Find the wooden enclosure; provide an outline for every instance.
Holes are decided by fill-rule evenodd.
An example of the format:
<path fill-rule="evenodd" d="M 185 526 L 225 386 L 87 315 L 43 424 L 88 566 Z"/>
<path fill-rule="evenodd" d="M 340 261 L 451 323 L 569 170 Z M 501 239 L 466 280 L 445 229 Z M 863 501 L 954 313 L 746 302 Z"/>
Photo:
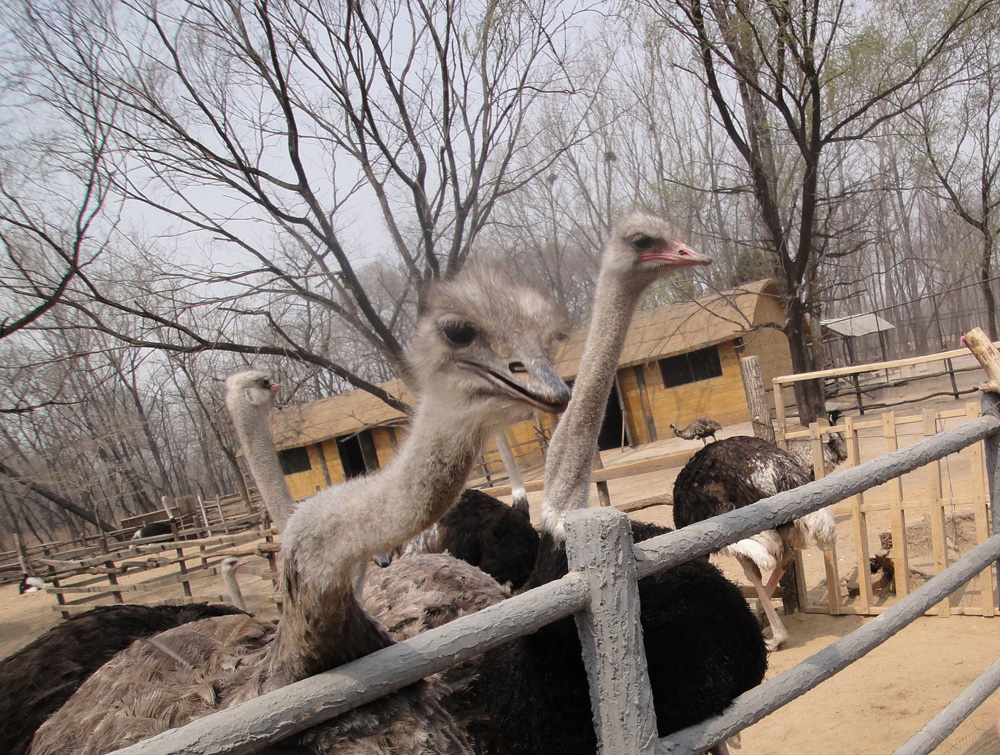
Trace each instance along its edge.
<path fill-rule="evenodd" d="M 797 572 L 800 604 L 805 611 L 843 614 L 876 615 L 943 570 L 993 533 L 988 503 L 985 461 L 978 443 L 953 456 L 842 501 L 832 508 L 839 523 L 849 522 L 849 539 L 841 525 L 837 549 L 825 557 L 823 574 L 804 568 L 800 554 Z M 820 444 L 836 431 L 845 435 L 849 467 L 912 444 L 979 416 L 979 402 L 931 401 L 878 414 L 845 417 L 835 428 L 815 424 L 808 429 L 789 427 L 782 398 L 789 387 L 805 379 L 842 380 L 862 386 L 864 376 L 875 374 L 889 382 L 920 379 L 919 371 L 939 363 L 951 367 L 954 361 L 970 358 L 967 348 L 912 358 L 780 377 L 773 379 L 778 442 L 785 446 L 788 440 L 806 438 L 813 443 L 814 467 L 822 472 Z M 932 609 L 934 614 L 996 615 L 998 608 L 996 582 L 988 568 L 961 591 Z M 890 558 L 891 575 L 871 560 Z M 951 374 L 954 392 L 947 391 L 949 399 L 959 394 Z M 930 378 L 940 381 L 942 374 L 931 371 Z"/>
<path fill-rule="evenodd" d="M 271 541 L 271 532 L 255 528 L 240 533 L 191 540 L 162 542 L 167 536 L 144 539 L 108 552 L 70 560 L 65 557 L 38 559 L 41 563 L 54 569 L 56 574 L 66 576 L 48 577 L 54 584 L 46 591 L 55 596 L 55 604 L 51 607 L 65 618 L 101 605 L 116 603 L 152 603 L 227 602 L 221 587 L 220 563 L 227 556 L 252 554 L 251 544 L 261 540 Z M 270 582 L 277 578 L 272 552 L 269 567 L 259 575 Z M 121 576 L 149 572 L 149 577 L 135 581 L 121 582 Z"/>

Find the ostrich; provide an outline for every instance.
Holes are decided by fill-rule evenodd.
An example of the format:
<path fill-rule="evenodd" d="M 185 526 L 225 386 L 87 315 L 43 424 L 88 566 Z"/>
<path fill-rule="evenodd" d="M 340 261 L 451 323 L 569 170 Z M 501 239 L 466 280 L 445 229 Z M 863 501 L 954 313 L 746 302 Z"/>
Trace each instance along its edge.
<path fill-rule="evenodd" d="M 508 584 L 513 591 L 519 589 L 527 580 L 530 575 L 539 544 L 538 534 L 524 513 L 479 490 L 467 488 L 452 508 L 438 523 L 419 535 L 404 546 L 402 552 L 404 557 L 422 553 L 447 553 L 480 569 L 501 584 Z"/>
<path fill-rule="evenodd" d="M 679 528 L 748 505 L 775 494 L 810 482 L 810 475 L 791 455 L 765 440 L 750 436 L 735 436 L 714 443 L 698 451 L 678 474 L 673 488 L 674 522 Z M 767 643 L 769 650 L 776 650 L 788 640 L 788 633 L 771 604 L 771 595 L 794 555 L 793 551 L 814 543 L 823 549 L 831 548 L 836 539 L 835 523 L 829 508 L 822 508 L 775 530 L 768 530 L 725 547 L 721 552 L 736 557 L 759 597 L 762 608 L 772 628 L 772 637 Z M 762 581 L 762 571 L 770 571 L 771 575 L 766 586 Z"/>
<path fill-rule="evenodd" d="M 42 579 L 37 577 L 31 576 L 27 573 L 23 573 L 22 579 L 19 584 L 18 589 L 19 594 L 38 592 L 54 585 L 52 583 L 46 582 Z"/>
<path fill-rule="evenodd" d="M 134 533 L 131 538 L 133 540 L 169 535 L 173 535 L 174 529 L 169 521 L 155 521 L 147 524 L 143 526 Z"/>
<path fill-rule="evenodd" d="M 822 445 L 822 455 L 825 475 L 831 474 L 836 466 L 847 460 L 847 446 L 843 433 L 837 432 L 830 434 Z M 812 441 L 804 438 L 788 440 L 788 451 L 798 462 L 804 468 L 815 478 L 813 466 Z M 829 421 L 831 425 L 836 425 L 841 414 L 840 410 L 830 410 L 829 415 Z"/>
<path fill-rule="evenodd" d="M 511 485 L 512 508 L 530 520 L 529 504 L 523 478 L 516 460 L 505 433 L 499 431 L 493 436 Z"/>
<path fill-rule="evenodd" d="M 32 753 L 97 752 L 119 747 L 386 647 L 392 642 L 381 626 L 359 606 L 352 589 L 353 570 L 377 553 L 393 549 L 440 518 L 456 500 L 485 438 L 523 404 L 552 412 L 564 408 L 570 393 L 551 365 L 551 351 L 559 335 L 555 306 L 534 291 L 515 286 L 490 270 L 471 270 L 429 289 L 408 360 L 419 398 L 408 437 L 381 472 L 327 489 L 299 503 L 284 527 L 282 585 L 284 612 L 275 630 L 248 617 L 191 624 L 132 646 L 96 672 L 36 735 Z M 465 735 L 437 702 L 438 689 L 422 681 L 302 734 L 298 746 L 304 752 L 358 752 L 431 753 L 468 751 Z M 263 373 L 233 375 L 227 382 L 235 424 L 257 422 L 256 438 L 264 437 L 263 414 L 273 395 L 271 380 Z M 266 490 L 254 461 L 264 455 L 246 454 L 261 490 Z"/>
<path fill-rule="evenodd" d="M 236 433 L 269 516 L 278 532 L 282 532 L 295 506 L 295 502 L 285 482 L 272 436 L 265 419 L 274 395 L 280 390 L 280 386 L 261 373 L 256 379 L 247 379 L 232 375 L 227 381 L 226 402 Z"/>
<path fill-rule="evenodd" d="M 722 429 L 721 424 L 709 418 L 701 418 L 692 422 L 685 428 L 679 430 L 673 423 L 669 424 L 675 435 L 686 440 L 701 439 L 704 445 L 707 445 L 707 438 L 711 437 L 714 442 L 716 440 L 715 433 Z"/>
<path fill-rule="evenodd" d="M 225 557 L 221 562 L 221 572 L 222 578 L 234 606 L 241 611 L 250 615 L 253 614 L 248 610 L 235 572 L 248 562 L 233 556 Z"/>
<path fill-rule="evenodd" d="M 179 606 L 122 604 L 98 607 L 72 617 L 50 629 L 31 643 L 0 662 L 0 751 L 8 755 L 22 755 L 27 752 L 35 732 L 48 716 L 60 708 L 93 672 L 137 639 L 151 636 L 179 625 L 209 617 L 235 614 L 239 609 L 222 605 L 194 604 Z"/>
<path fill-rule="evenodd" d="M 570 511 L 587 506 L 591 466 L 602 416 L 632 313 L 644 289 L 675 265 L 708 264 L 708 260 L 673 240 L 669 228 L 661 219 L 634 212 L 619 222 L 603 253 L 591 324 L 572 399 L 553 436 L 547 456 L 540 547 L 528 588 L 540 585 L 567 574 L 563 521 Z M 766 668 L 766 652 L 758 624 L 738 588 L 706 561 L 696 560 L 640 581 L 641 621 L 660 736 L 721 712 L 737 695 L 760 683 Z M 536 753 L 590 753 L 597 751 L 586 675 L 574 620 L 567 618 L 492 650 L 443 675 L 454 691 L 445 701 L 484 752 L 506 755 Z M 638 540 L 664 531 L 634 522 Z"/>

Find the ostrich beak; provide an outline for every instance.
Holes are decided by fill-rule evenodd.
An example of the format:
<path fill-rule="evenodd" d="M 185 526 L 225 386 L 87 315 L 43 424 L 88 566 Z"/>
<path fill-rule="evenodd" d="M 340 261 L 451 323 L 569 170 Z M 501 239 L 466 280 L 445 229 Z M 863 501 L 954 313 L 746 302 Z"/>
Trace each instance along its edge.
<path fill-rule="evenodd" d="M 378 554 L 372 557 L 372 561 L 381 568 L 385 568 L 389 566 L 393 559 L 394 553 L 390 550 L 389 552 Z"/>
<path fill-rule="evenodd" d="M 521 359 L 511 359 L 503 363 L 487 364 L 466 360 L 457 361 L 458 366 L 476 374 L 490 384 L 492 391 L 549 413 L 559 412 L 565 409 L 570 397 L 570 389 L 560 377 L 550 359 L 541 354 Z"/>
<path fill-rule="evenodd" d="M 712 259 L 695 251 L 686 245 L 679 242 L 670 242 L 667 244 L 658 246 L 640 255 L 640 259 L 645 262 L 655 262 L 660 264 L 681 267 L 700 265 L 711 265 Z"/>

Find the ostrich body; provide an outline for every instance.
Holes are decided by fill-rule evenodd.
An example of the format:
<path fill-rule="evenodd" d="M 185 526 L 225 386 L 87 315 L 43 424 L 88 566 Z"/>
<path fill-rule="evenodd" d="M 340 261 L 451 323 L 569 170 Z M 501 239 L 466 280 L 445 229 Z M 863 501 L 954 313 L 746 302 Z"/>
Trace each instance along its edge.
<path fill-rule="evenodd" d="M 132 535 L 131 539 L 135 540 L 167 535 L 172 535 L 174 531 L 169 521 L 157 521 L 146 524 L 139 529 Z"/>
<path fill-rule="evenodd" d="M 540 585 L 567 574 L 563 521 L 571 510 L 587 507 L 590 475 L 600 424 L 632 312 L 644 289 L 674 265 L 707 264 L 707 260 L 672 240 L 667 226 L 657 218 L 633 213 L 619 223 L 604 252 L 591 324 L 572 399 L 553 436 L 547 456 L 540 547 L 528 588 Z M 760 682 L 766 668 L 766 654 L 759 627 L 739 589 L 706 561 L 692 561 L 639 582 L 643 632 L 660 736 L 720 712 L 733 698 Z M 466 727 L 482 752 L 502 754 L 555 753 L 591 753 L 597 750 L 587 681 L 577 629 L 569 617 L 488 652 L 444 675 L 455 690 L 445 704 Z M 633 522 L 638 540 L 665 530 Z"/>
<path fill-rule="evenodd" d="M 24 573 L 18 587 L 19 594 L 38 592 L 53 585 L 52 583 L 46 582 L 42 579 L 37 577 L 31 576 L 26 573 Z"/>
<path fill-rule="evenodd" d="M 510 590 L 479 569 L 464 561 L 445 554 L 433 553 L 405 555 L 383 569 L 369 570 L 366 576 L 363 603 L 365 610 L 379 619 L 394 641 L 401 641 L 442 625 L 458 617 L 481 610 L 510 596 Z"/>
<path fill-rule="evenodd" d="M 92 673 L 136 640 L 163 632 L 176 626 L 208 617 L 236 614 L 237 608 L 221 605 L 195 604 L 181 606 L 120 604 L 98 607 L 70 618 L 50 629 L 31 643 L 0 662 L 0 751 L 8 755 L 22 755 L 27 752 L 35 732 L 48 716 L 60 708 Z"/>
<path fill-rule="evenodd" d="M 707 438 L 711 437 L 714 442 L 716 440 L 715 433 L 722 430 L 721 424 L 709 418 L 701 418 L 694 421 L 683 429 L 678 429 L 673 423 L 669 424 L 675 435 L 687 440 L 692 440 L 696 438 L 702 440 L 703 445 L 707 445 Z"/>
<path fill-rule="evenodd" d="M 548 411 L 561 410 L 570 393 L 551 365 L 551 350 L 559 336 L 557 311 L 548 300 L 489 271 L 470 271 L 430 288 L 408 359 L 419 397 L 408 436 L 390 463 L 371 476 L 356 478 L 299 502 L 282 532 L 284 612 L 276 630 L 248 617 L 187 625 L 120 654 L 91 678 L 36 736 L 32 753 L 104 752 L 347 662 L 392 643 L 385 631 L 358 603 L 351 587 L 355 570 L 374 555 L 392 550 L 439 519 L 458 497 L 485 438 L 524 405 Z M 438 689 L 422 681 L 299 735 L 297 751 L 323 753 L 460 753 L 469 750 L 464 734 L 437 702 Z M 272 395 L 270 379 L 261 373 L 244 373 L 227 381 L 235 422 L 261 422 Z M 259 478 L 254 459 L 264 456 L 245 450 L 260 490 L 276 489 L 276 482 Z M 87 742 L 77 738 L 82 721 Z"/>
<path fill-rule="evenodd" d="M 435 525 L 409 542 L 403 549 L 403 557 L 421 553 L 447 553 L 480 569 L 501 584 L 508 584 L 513 591 L 519 589 L 529 578 L 538 549 L 539 537 L 526 514 L 479 490 L 467 489 L 448 513 Z"/>
<path fill-rule="evenodd" d="M 847 446 L 843 433 L 837 432 L 830 434 L 822 445 L 822 455 L 825 475 L 831 474 L 837 465 L 847 460 Z M 815 478 L 811 440 L 799 438 L 788 441 L 788 452 Z M 841 414 L 840 410 L 831 410 L 829 414 L 830 425 L 836 425 Z"/>
<path fill-rule="evenodd" d="M 698 451 L 678 474 L 673 491 L 675 525 L 680 527 L 743 507 L 780 492 L 792 489 L 810 481 L 810 475 L 791 455 L 765 440 L 749 436 L 737 436 L 718 441 Z M 772 628 L 772 638 L 767 642 L 770 650 L 778 649 L 789 637 L 770 601 L 775 588 L 793 556 L 793 551 L 814 544 L 823 549 L 831 548 L 836 539 L 835 523 L 829 508 L 824 508 L 774 530 L 766 530 L 725 547 L 721 552 L 736 557 L 754 588 Z M 764 571 L 770 571 L 771 575 L 766 586 L 761 579 Z"/>

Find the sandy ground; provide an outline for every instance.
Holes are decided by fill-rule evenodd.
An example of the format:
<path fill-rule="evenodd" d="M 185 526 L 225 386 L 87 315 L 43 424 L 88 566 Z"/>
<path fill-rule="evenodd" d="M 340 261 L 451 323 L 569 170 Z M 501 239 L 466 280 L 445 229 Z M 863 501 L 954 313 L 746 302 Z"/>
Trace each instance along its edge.
<path fill-rule="evenodd" d="M 749 755 L 835 753 L 847 755 L 891 752 L 917 731 L 1000 656 L 1000 618 L 953 616 L 922 618 L 857 663 L 742 733 L 741 752 Z M 768 678 L 773 678 L 873 618 L 797 613 L 783 618 L 791 636 L 787 645 L 771 656 Z M 15 584 L 0 588 L 0 656 L 5 657 L 60 620 L 52 609 L 53 597 L 42 593 L 19 595 Z M 1000 753 L 1000 745 L 991 725 L 1000 714 L 1000 692 L 983 704 L 936 752 L 952 755 Z M 611 499 L 618 504 L 670 492 L 676 470 L 611 482 Z M 606 466 L 691 447 L 690 442 L 672 439 L 635 450 L 604 453 Z M 838 516 L 838 562 L 843 583 L 856 562 L 849 519 Z M 251 607 L 266 613 L 274 610 L 266 600 L 266 583 L 253 577 L 241 579 Z M 822 595 L 822 558 L 818 550 L 804 556 L 811 594 Z M 968 467 L 959 459 L 945 466 L 946 489 L 957 491 L 968 482 Z M 633 516 L 670 525 L 670 507 L 656 506 L 639 511 Z M 719 565 L 734 579 L 741 575 L 735 564 L 718 558 Z M 878 546 L 879 522 L 873 522 L 868 536 L 874 553 Z M 727 428 L 720 436 L 749 433 L 747 427 Z M 533 520 L 537 521 L 540 496 L 532 494 Z M 205 591 L 218 593 L 218 587 L 208 586 Z M 846 583 L 841 594 L 848 600 Z M 914 484 L 927 485 L 919 477 Z"/>

